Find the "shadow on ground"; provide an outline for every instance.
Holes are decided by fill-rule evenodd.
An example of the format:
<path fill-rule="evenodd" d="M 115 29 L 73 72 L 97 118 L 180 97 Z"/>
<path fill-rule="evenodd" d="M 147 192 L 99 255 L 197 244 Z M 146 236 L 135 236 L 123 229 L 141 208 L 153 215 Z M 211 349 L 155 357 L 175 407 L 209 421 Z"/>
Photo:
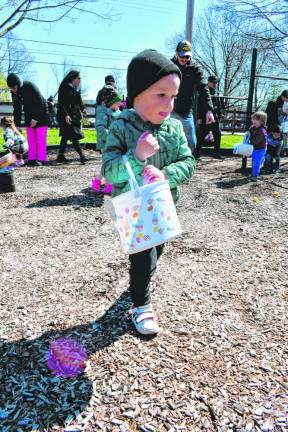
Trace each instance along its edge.
<path fill-rule="evenodd" d="M 93 322 L 70 328 L 62 331 L 48 332 L 33 340 L 27 340 L 23 339 L 15 342 L 0 341 L 0 432 L 12 432 L 20 430 L 30 431 L 35 429 L 40 430 L 56 426 L 64 426 L 66 418 L 72 415 L 72 419 L 86 408 L 89 403 L 92 393 L 92 383 L 84 373 L 73 379 L 65 379 L 54 376 L 47 367 L 47 353 L 50 342 L 59 337 L 72 337 L 83 344 L 87 351 L 88 356 L 112 344 L 126 333 L 132 330 L 126 316 L 129 300 L 128 292 L 126 290 L 103 316 Z"/>
<path fill-rule="evenodd" d="M 81 208 L 102 207 L 105 198 L 103 194 L 97 194 L 92 192 L 90 188 L 86 188 L 81 191 L 82 195 L 73 195 L 64 197 L 56 198 L 47 198 L 28 205 L 27 204 L 27 208 L 34 208 L 62 206 L 72 206 Z"/>
<path fill-rule="evenodd" d="M 236 179 L 233 179 L 216 181 L 215 184 L 217 188 L 224 189 L 233 189 L 233 188 L 242 186 L 247 184 L 250 181 L 246 178 L 240 178 Z"/>

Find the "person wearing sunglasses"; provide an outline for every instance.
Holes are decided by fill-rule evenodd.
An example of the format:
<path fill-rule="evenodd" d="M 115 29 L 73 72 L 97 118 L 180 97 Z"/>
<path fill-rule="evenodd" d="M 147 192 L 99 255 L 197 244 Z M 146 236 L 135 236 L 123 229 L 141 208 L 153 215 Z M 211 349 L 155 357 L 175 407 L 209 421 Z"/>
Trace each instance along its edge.
<path fill-rule="evenodd" d="M 195 153 L 196 143 L 196 138 L 194 118 L 193 112 L 196 105 L 197 93 L 198 95 L 198 101 L 201 111 L 204 112 L 206 124 L 214 123 L 213 106 L 209 90 L 203 76 L 203 74 L 199 66 L 192 62 L 192 58 L 191 43 L 186 40 L 182 40 L 177 44 L 175 55 L 172 60 L 179 68 L 182 74 L 182 78 L 178 94 L 176 98 L 173 111 L 172 116 L 180 120 L 182 123 L 189 147 L 190 147 L 193 153 Z"/>

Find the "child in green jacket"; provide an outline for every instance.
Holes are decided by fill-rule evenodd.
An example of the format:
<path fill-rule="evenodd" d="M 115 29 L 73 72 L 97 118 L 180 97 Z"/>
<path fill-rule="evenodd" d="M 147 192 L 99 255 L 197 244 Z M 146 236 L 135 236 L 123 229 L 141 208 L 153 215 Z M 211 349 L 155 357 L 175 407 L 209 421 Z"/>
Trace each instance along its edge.
<path fill-rule="evenodd" d="M 134 107 L 130 110 L 124 110 L 110 128 L 104 149 L 103 156 L 102 174 L 113 184 L 113 197 L 129 190 L 129 177 L 122 159 L 122 154 L 126 155 L 133 170 L 138 184 L 142 185 L 143 177 L 150 182 L 168 179 L 175 203 L 179 197 L 179 185 L 191 177 L 195 169 L 195 161 L 188 146 L 181 122 L 170 117 L 179 88 L 181 77 L 181 73 L 178 67 L 167 58 L 155 50 L 145 50 L 133 58 L 129 65 L 127 75 L 127 87 L 129 103 Z M 150 280 L 156 270 L 157 260 L 163 252 L 163 244 L 141 252 L 129 255 L 130 265 L 130 290 L 133 303 L 130 311 L 133 324 L 138 332 L 142 334 L 157 334 L 159 330 L 156 317 L 150 302 Z"/>
<path fill-rule="evenodd" d="M 119 109 L 122 99 L 113 86 L 107 85 L 103 87 L 101 95 L 102 95 L 102 103 L 96 107 L 95 127 L 96 127 L 97 138 L 96 149 L 102 152 L 108 135 L 109 128 L 113 121 L 118 117 L 121 112 Z M 91 185 L 94 192 L 101 192 L 105 194 L 112 194 L 112 185 L 106 182 L 105 178 L 100 178 L 97 176 L 92 179 Z"/>

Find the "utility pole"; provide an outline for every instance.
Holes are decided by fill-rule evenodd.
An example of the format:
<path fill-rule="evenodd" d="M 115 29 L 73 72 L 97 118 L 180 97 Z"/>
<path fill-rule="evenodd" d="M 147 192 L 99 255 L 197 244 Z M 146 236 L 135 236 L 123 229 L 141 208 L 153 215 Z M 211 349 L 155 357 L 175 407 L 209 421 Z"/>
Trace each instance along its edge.
<path fill-rule="evenodd" d="M 185 36 L 186 40 L 190 41 L 192 43 L 193 22 L 194 12 L 194 1 L 196 0 L 187 0 L 186 19 L 186 23 Z"/>
<path fill-rule="evenodd" d="M 257 49 L 253 48 L 252 54 L 251 67 L 250 77 L 249 90 L 247 106 L 246 125 L 246 130 L 250 127 L 251 123 L 251 116 L 253 108 L 253 99 L 255 84 L 256 69 L 257 57 Z"/>

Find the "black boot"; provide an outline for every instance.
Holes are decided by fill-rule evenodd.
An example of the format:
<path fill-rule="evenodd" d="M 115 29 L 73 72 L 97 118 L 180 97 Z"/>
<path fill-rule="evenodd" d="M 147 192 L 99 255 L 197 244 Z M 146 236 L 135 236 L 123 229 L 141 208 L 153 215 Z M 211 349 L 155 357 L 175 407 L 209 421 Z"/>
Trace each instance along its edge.
<path fill-rule="evenodd" d="M 220 155 L 220 152 L 215 152 L 213 156 L 215 158 L 213 159 L 224 160 L 224 157 Z"/>
<path fill-rule="evenodd" d="M 84 165 L 88 160 L 84 155 L 80 146 L 79 142 L 77 141 L 72 143 L 74 144 L 73 145 L 75 149 L 79 155 L 80 157 L 80 163 Z"/>
<path fill-rule="evenodd" d="M 81 164 L 85 165 L 85 163 L 89 160 L 83 155 L 81 156 L 80 157 L 80 162 Z"/>
<path fill-rule="evenodd" d="M 60 163 L 68 163 L 68 161 L 64 155 L 65 154 L 61 154 L 59 153 L 57 157 L 56 161 Z"/>
<path fill-rule="evenodd" d="M 279 174 L 280 170 L 280 158 L 277 158 L 275 162 L 275 168 L 274 170 L 275 174 Z"/>

